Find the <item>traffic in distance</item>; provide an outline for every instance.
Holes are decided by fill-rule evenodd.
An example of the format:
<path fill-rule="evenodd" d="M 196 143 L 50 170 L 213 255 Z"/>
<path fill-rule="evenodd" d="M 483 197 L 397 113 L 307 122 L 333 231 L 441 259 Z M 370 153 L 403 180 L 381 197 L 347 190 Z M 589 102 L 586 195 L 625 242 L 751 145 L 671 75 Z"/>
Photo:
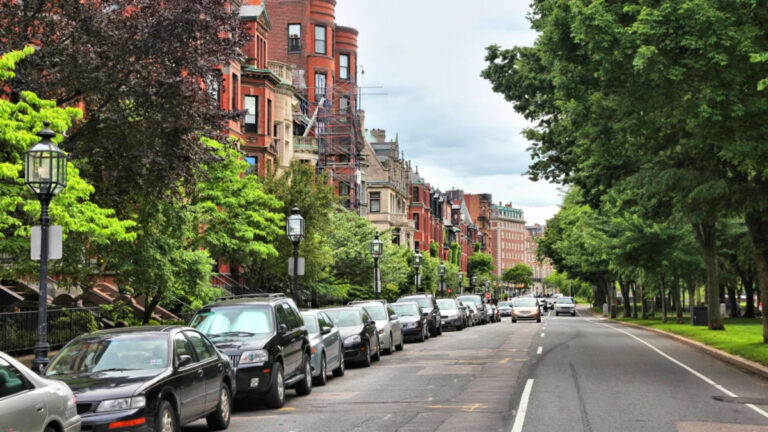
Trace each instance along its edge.
<path fill-rule="evenodd" d="M 466 295 L 455 298 L 439 298 L 427 293 L 402 296 L 394 304 L 383 300 L 354 301 L 347 305 L 322 309 L 300 310 L 292 299 L 276 293 L 222 297 L 198 310 L 187 326 L 149 326 L 106 329 L 79 336 L 67 343 L 50 362 L 41 377 L 4 353 L 0 353 L 0 423 L 2 430 L 27 432 L 180 431 L 182 426 L 204 418 L 209 430 L 228 429 L 235 399 L 241 399 L 254 407 L 281 408 L 286 402 L 286 391 L 290 389 L 300 396 L 308 396 L 314 387 L 344 376 L 347 365 L 370 367 L 382 357 L 404 350 L 406 342 L 423 342 L 442 335 L 445 329 L 460 331 L 467 327 L 501 322 L 501 316 L 540 321 L 542 312 L 553 306 L 534 297 L 521 297 L 496 304 L 478 295 Z M 568 297 L 551 298 L 557 313 L 572 313 L 574 301 Z"/>

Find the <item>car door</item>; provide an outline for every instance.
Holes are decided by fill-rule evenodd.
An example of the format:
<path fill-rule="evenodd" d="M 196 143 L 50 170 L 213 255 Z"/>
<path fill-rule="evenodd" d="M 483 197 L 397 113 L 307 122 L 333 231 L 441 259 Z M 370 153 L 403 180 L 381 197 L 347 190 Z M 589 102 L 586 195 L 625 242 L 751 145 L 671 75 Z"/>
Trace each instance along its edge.
<path fill-rule="evenodd" d="M 395 340 L 402 344 L 402 325 L 395 311 L 388 305 L 386 307 L 387 314 L 390 321 L 391 330 L 393 335 L 393 346 L 396 345 Z M 392 317 L 396 317 L 393 319 Z"/>
<path fill-rule="evenodd" d="M 179 400 L 179 412 L 178 414 L 182 425 L 197 417 L 205 408 L 205 383 L 204 372 L 201 364 L 197 359 L 195 351 L 191 343 L 181 331 L 174 335 L 174 364 L 176 367 L 177 382 L 179 386 L 178 390 Z M 190 356 L 192 360 L 190 364 L 180 365 L 181 356 Z"/>
<path fill-rule="evenodd" d="M 221 387 L 224 365 L 212 346 L 201 334 L 195 331 L 187 330 L 184 333 L 192 344 L 203 371 L 205 384 L 205 399 L 204 408 L 205 412 L 214 410 L 218 404 L 219 398 L 219 391 Z"/>
<path fill-rule="evenodd" d="M 365 309 L 361 309 L 362 319 L 363 324 L 364 322 L 364 330 L 365 336 L 370 342 L 371 351 L 378 350 L 378 344 L 379 342 L 377 337 L 378 333 L 376 326 L 372 319 Z"/>
<path fill-rule="evenodd" d="M 281 345 L 283 348 L 283 356 L 285 367 L 285 372 L 286 377 L 290 377 L 298 373 L 302 359 L 301 347 L 302 349 L 301 326 L 297 326 L 296 318 L 293 316 L 293 312 L 289 304 L 285 302 L 276 305 L 278 325 L 283 324 L 286 326 L 287 330 L 281 339 Z"/>
<path fill-rule="evenodd" d="M 318 321 L 321 329 L 324 328 L 329 328 L 330 332 L 323 336 L 323 342 L 326 349 L 327 361 L 328 365 L 336 365 L 340 360 L 340 355 L 342 354 L 340 334 L 337 327 L 333 323 L 332 319 L 324 313 L 318 313 Z"/>
<path fill-rule="evenodd" d="M 42 431 L 49 412 L 43 394 L 45 390 L 35 388 L 33 384 L 25 378 L 22 372 L 0 357 L 0 425 L 2 432 L 9 431 Z"/>

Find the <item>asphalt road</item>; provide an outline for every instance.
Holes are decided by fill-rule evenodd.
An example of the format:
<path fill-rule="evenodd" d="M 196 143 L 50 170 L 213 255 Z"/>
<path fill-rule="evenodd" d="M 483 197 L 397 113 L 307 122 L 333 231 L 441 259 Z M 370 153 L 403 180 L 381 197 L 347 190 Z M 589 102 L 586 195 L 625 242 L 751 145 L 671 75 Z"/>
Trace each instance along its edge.
<path fill-rule="evenodd" d="M 545 317 L 541 324 L 527 322 L 491 324 L 443 334 L 424 343 L 408 343 L 404 351 L 385 356 L 370 368 L 349 368 L 345 377 L 330 379 L 326 386 L 314 388 L 310 396 L 299 397 L 288 391 L 288 401 L 282 410 L 268 410 L 252 400 L 237 405 L 229 431 L 484 431 L 573 431 L 768 432 L 768 381 L 743 372 L 680 343 L 649 332 L 628 328 L 590 317 Z M 187 432 L 207 430 L 203 421 L 183 429 Z"/>

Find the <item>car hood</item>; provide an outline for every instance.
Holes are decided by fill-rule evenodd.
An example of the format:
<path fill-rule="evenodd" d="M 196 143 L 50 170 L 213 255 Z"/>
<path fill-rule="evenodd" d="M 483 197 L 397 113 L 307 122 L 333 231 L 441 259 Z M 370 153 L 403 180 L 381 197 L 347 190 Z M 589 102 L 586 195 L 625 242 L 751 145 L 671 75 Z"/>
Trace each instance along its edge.
<path fill-rule="evenodd" d="M 263 348 L 273 335 L 270 334 L 258 337 L 229 337 L 215 338 L 211 340 L 218 349 L 225 350 L 230 350 L 235 349 L 239 350 L 254 349 L 259 349 Z"/>
<path fill-rule="evenodd" d="M 416 316 L 399 316 L 399 319 L 402 324 L 403 324 L 420 321 L 421 318 Z"/>
<path fill-rule="evenodd" d="M 160 374 L 149 373 L 145 375 L 136 375 L 134 371 L 126 371 L 124 372 L 110 372 L 64 376 L 57 375 L 53 378 L 62 381 L 68 385 L 75 395 L 78 401 L 100 401 L 117 398 L 133 396 L 156 381 L 170 373 L 166 371 L 160 371 Z"/>
<path fill-rule="evenodd" d="M 441 309 L 440 312 L 441 314 L 448 315 L 455 315 L 459 313 L 458 309 Z"/>
<path fill-rule="evenodd" d="M 361 323 L 361 325 L 345 327 L 339 327 L 339 332 L 342 338 L 342 339 L 353 335 L 360 334 L 361 334 L 364 326 Z"/>

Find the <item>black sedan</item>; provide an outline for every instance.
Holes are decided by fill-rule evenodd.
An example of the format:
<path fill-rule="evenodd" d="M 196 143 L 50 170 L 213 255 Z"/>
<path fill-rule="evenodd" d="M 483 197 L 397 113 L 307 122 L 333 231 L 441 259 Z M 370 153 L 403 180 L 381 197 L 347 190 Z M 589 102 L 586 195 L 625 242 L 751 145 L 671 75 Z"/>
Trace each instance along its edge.
<path fill-rule="evenodd" d="M 350 362 L 357 362 L 366 367 L 370 366 L 372 361 L 377 361 L 380 359 L 381 347 L 375 322 L 364 308 L 351 306 L 342 308 L 326 309 L 322 310 L 333 320 L 334 324 L 338 327 L 342 341 L 345 361 Z"/>
<path fill-rule="evenodd" d="M 78 412 L 82 418 L 82 430 L 91 432 L 117 430 L 177 432 L 181 430 L 181 426 L 204 417 L 212 430 L 225 430 L 230 423 L 231 402 L 235 389 L 234 374 L 228 357 L 218 351 L 202 334 L 191 328 L 175 326 L 153 326 L 104 330 L 80 336 L 68 343 L 49 364 L 44 373 L 46 377 L 63 381 L 68 384 L 75 394 Z"/>
<path fill-rule="evenodd" d="M 427 317 L 422 314 L 418 304 L 414 302 L 400 302 L 391 304 L 391 306 L 398 316 L 402 324 L 404 337 L 406 341 L 415 341 L 423 342 L 429 337 Z"/>

